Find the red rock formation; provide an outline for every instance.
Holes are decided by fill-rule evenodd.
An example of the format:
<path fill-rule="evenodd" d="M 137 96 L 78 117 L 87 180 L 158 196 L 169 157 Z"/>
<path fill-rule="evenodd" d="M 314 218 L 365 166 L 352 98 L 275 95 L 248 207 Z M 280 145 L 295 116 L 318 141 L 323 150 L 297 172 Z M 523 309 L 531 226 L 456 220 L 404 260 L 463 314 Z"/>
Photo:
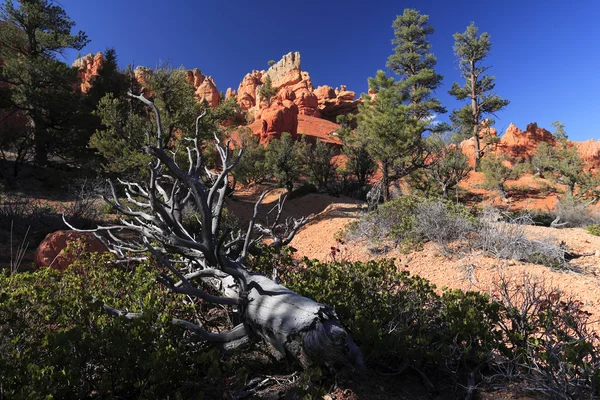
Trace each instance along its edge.
<path fill-rule="evenodd" d="M 256 93 L 257 89 L 262 83 L 262 76 L 264 71 L 257 71 L 255 70 L 245 76 L 239 86 L 237 92 L 237 100 L 239 104 L 243 111 L 247 111 L 256 105 Z"/>
<path fill-rule="evenodd" d="M 108 251 L 104 245 L 93 234 L 74 231 L 56 231 L 56 232 L 48 234 L 36 250 L 34 257 L 35 268 L 46 267 L 50 267 L 63 272 L 74 260 L 77 254 L 71 254 L 65 251 L 67 247 L 70 243 L 83 242 L 85 247 L 85 251 L 92 252 L 104 253 Z"/>
<path fill-rule="evenodd" d="M 207 101 L 210 107 L 214 108 L 219 105 L 220 98 L 218 90 L 211 76 L 207 77 L 204 76 L 199 69 L 195 68 L 195 69 L 186 71 L 186 79 L 194 86 L 197 99 L 201 102 L 205 100 Z"/>
<path fill-rule="evenodd" d="M 552 145 L 556 144 L 554 138 L 548 130 L 538 127 L 536 123 L 532 123 L 528 124 L 524 132 L 511 123 L 502 137 L 498 145 L 498 150 L 513 158 L 529 159 L 533 156 L 540 142 L 547 142 Z"/>
<path fill-rule="evenodd" d="M 104 64 L 104 57 L 101 51 L 95 54 L 96 55 L 90 53 L 83 57 L 76 59 L 71 66 L 78 68 L 78 76 L 81 83 L 80 85 L 82 93 L 87 93 L 90 89 L 96 76 L 98 76 L 100 70 Z"/>
<path fill-rule="evenodd" d="M 573 146 L 577 147 L 579 153 L 585 162 L 592 168 L 600 168 L 600 140 L 589 139 L 589 140 L 582 142 L 573 142 Z"/>
<path fill-rule="evenodd" d="M 232 88 L 228 88 L 225 94 L 225 98 L 226 100 L 233 97 L 236 97 L 237 95 L 235 90 L 232 90 Z"/>
<path fill-rule="evenodd" d="M 211 75 L 209 77 L 204 80 L 201 85 L 196 88 L 196 95 L 199 100 L 206 100 L 210 107 L 214 108 L 218 106 L 220 101 L 220 96 L 217 88 Z"/>
<path fill-rule="evenodd" d="M 288 132 L 294 136 L 297 134 L 298 124 L 298 107 L 290 100 L 284 100 L 278 99 L 270 104 L 267 108 L 261 110 L 256 122 L 260 130 L 260 139 L 261 143 L 267 143 L 271 140 L 280 137 L 283 132 Z"/>
<path fill-rule="evenodd" d="M 492 144 L 498 140 L 497 134 L 497 130 L 491 127 L 483 126 L 480 133 L 482 137 L 480 141 L 480 149 L 486 151 L 494 151 L 496 148 L 496 146 Z M 469 164 L 474 168 L 475 162 L 475 141 L 472 137 L 460 143 L 460 147 L 463 153 L 467 156 Z"/>

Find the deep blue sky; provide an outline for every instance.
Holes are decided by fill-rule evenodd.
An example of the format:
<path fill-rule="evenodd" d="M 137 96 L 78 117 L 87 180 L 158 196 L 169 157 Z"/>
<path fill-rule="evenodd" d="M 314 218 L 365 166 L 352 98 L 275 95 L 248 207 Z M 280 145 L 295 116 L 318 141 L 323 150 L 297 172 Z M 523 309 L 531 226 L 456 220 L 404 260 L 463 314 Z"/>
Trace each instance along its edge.
<path fill-rule="evenodd" d="M 173 65 L 201 69 L 203 73 L 213 76 L 219 89 L 236 88 L 244 75 L 254 69 L 268 69 L 267 60 L 278 60 L 289 51 L 301 51 L 302 69 L 309 72 L 315 86 L 326 84 L 333 86 L 345 85 L 359 94 L 367 90 L 367 78 L 385 67 L 386 59 L 392 52 L 392 21 L 407 8 L 414 8 L 430 16 L 430 24 L 437 30 L 431 38 L 432 50 L 438 59 L 438 72 L 444 75 L 444 84 L 436 93 L 449 110 L 460 106 L 447 93 L 452 82 L 459 79 L 456 60 L 452 49 L 454 32 L 463 32 L 471 20 L 491 34 L 492 54 L 486 62 L 493 67 L 489 72 L 497 78 L 497 93 L 511 101 L 509 107 L 498 115 L 496 127 L 503 131 L 512 121 L 523 130 L 530 121 L 549 128 L 552 121 L 561 119 L 573 141 L 600 137 L 597 117 L 600 113 L 600 0 L 484 0 L 474 1 L 454 0 L 388 1 L 381 0 L 359 1 L 283 1 L 257 0 L 245 1 L 223 0 L 204 1 L 110 0 L 58 0 L 69 15 L 92 41 L 81 54 L 115 47 L 122 67 L 129 63 L 153 67 L 160 61 L 168 61 Z M 71 63 L 77 54 L 69 53 L 66 60 Z"/>

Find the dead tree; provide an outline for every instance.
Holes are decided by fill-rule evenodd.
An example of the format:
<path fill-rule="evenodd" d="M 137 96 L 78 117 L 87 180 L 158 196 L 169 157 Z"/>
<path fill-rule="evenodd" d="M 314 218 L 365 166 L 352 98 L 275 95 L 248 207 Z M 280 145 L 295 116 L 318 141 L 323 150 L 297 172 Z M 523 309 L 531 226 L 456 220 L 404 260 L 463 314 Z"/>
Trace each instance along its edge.
<path fill-rule="evenodd" d="M 228 142 L 224 145 L 215 137 L 221 163 L 220 172 L 216 174 L 205 167 L 199 141 L 199 124 L 201 116 L 196 120 L 196 136 L 188 140 L 186 167 L 179 164 L 174 154 L 168 154 L 162 143 L 163 134 L 159 110 L 154 103 L 143 96 L 130 94 L 153 109 L 156 117 L 157 131 L 156 138 L 148 133 L 144 151 L 154 158 L 149 165 L 150 177 L 146 184 L 118 180 L 124 188 L 127 204 L 121 201 L 111 182 L 112 199 L 104 199 L 123 216 L 118 225 L 100 226 L 91 231 L 107 243 L 111 251 L 121 258 L 134 256 L 139 260 L 151 256 L 164 268 L 156 279 L 172 293 L 228 307 L 238 325 L 226 333 L 215 333 L 192 321 L 173 319 L 173 323 L 183 326 L 201 340 L 221 342 L 230 348 L 247 341 L 264 340 L 280 353 L 296 360 L 304 367 L 315 364 L 324 364 L 334 368 L 348 367 L 357 372 L 363 368 L 362 353 L 341 325 L 333 309 L 298 294 L 262 275 L 250 272 L 244 265 L 250 249 L 260 238 L 253 238 L 253 231 L 272 237 L 274 245 L 284 245 L 290 242 L 300 227 L 306 223 L 306 218 L 280 220 L 284 197 L 277 204 L 275 220 L 263 225 L 257 223 L 258 206 L 265 194 L 257 202 L 246 233 L 221 232 L 221 221 L 230 173 L 242 155 L 243 149 L 233 155 Z M 184 207 L 191 205 L 197 212 L 200 227 L 199 234 L 189 233 L 182 221 Z M 134 318 L 140 314 L 117 310 L 106 305 L 105 309 L 111 314 Z M 212 294 L 202 289 L 200 282 L 216 288 L 219 295 Z"/>

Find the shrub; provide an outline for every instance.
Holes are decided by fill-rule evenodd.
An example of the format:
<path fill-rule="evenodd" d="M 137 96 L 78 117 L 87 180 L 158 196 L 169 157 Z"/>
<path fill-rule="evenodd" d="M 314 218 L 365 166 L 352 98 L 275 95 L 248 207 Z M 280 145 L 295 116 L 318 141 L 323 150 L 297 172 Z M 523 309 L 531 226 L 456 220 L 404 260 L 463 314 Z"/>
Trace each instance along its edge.
<path fill-rule="evenodd" d="M 300 267 L 287 266 L 281 273 L 282 281 L 291 289 L 334 307 L 341 321 L 346 325 L 361 348 L 368 366 L 389 373 L 399 373 L 408 368 L 414 368 L 430 378 L 445 377 L 464 387 L 468 380 L 472 391 L 478 380 L 499 380 L 523 382 L 534 391 L 549 393 L 556 398 L 592 398 L 599 393 L 600 375 L 599 338 L 590 325 L 590 314 L 583 310 L 581 302 L 562 298 L 558 292 L 526 276 L 522 280 L 512 281 L 502 278 L 491 292 L 493 297 L 478 292 L 442 289 L 441 293 L 425 279 L 398 270 L 392 259 L 366 262 L 339 262 L 325 263 L 305 259 Z"/>
<path fill-rule="evenodd" d="M 171 325 L 169 313 L 178 315 L 195 311 L 196 304 L 177 302 L 155 282 L 153 273 L 143 264 L 131 272 L 116 269 L 107 255 L 82 258 L 63 274 L 48 268 L 32 273 L 0 274 L 0 375 L 2 379 L 2 394 L 10 398 L 84 398 L 96 396 L 107 398 L 201 398 L 203 393 L 219 396 L 220 371 L 217 351 L 204 344 L 190 343 L 184 329 Z M 108 316 L 102 307 L 103 301 L 117 308 L 128 308 L 132 311 L 143 311 L 141 317 L 130 320 Z"/>
<path fill-rule="evenodd" d="M 304 140 L 298 141 L 293 139 L 289 133 L 284 132 L 280 139 L 272 140 L 266 148 L 266 164 L 267 170 L 277 179 L 279 186 L 287 188 L 288 192 L 291 192 L 294 184 L 298 179 L 306 162 L 307 145 Z"/>
<path fill-rule="evenodd" d="M 489 302 L 486 295 L 473 292 L 445 291 L 441 296 L 437 294 L 435 286 L 424 279 L 404 271 L 399 272 L 393 260 L 362 262 L 323 263 L 305 259 L 299 273 L 288 271 L 282 274 L 283 282 L 292 289 L 323 303 L 333 306 L 341 320 L 352 333 L 354 340 L 360 345 L 366 360 L 373 365 L 383 365 L 399 367 L 403 364 L 431 371 L 457 364 L 469 369 L 488 357 L 488 352 L 476 344 L 488 342 L 487 336 L 491 334 L 491 326 L 497 306 Z"/>
<path fill-rule="evenodd" d="M 595 224 L 587 227 L 587 232 L 592 235 L 599 236 L 600 236 L 600 224 Z"/>
<path fill-rule="evenodd" d="M 378 244 L 385 240 L 390 240 L 398 244 L 402 242 L 406 244 L 418 242 L 419 239 L 414 230 L 414 213 L 418 203 L 418 199 L 410 196 L 401 196 L 380 206 L 374 211 L 363 216 L 359 221 L 348 228 L 348 236 L 350 239 L 365 238 Z"/>
<path fill-rule="evenodd" d="M 525 215 L 513 219 L 509 217 L 509 222 L 492 222 L 493 218 L 484 216 L 477 232 L 473 239 L 473 246 L 480 249 L 495 257 L 503 259 L 514 259 L 544 265 L 555 268 L 564 268 L 568 265 L 565 257 L 566 251 L 562 246 L 556 244 L 552 238 L 532 240 L 527 237 L 524 227 L 526 225 L 532 225 L 532 219 Z"/>
<path fill-rule="evenodd" d="M 241 182 L 245 185 L 261 184 L 266 179 L 268 179 L 268 172 L 266 167 L 265 148 L 259 141 L 259 137 L 251 133 L 246 134 L 242 135 L 241 144 L 244 148 L 244 152 L 240 160 L 233 170 L 233 175 L 236 180 Z"/>
<path fill-rule="evenodd" d="M 464 206 L 447 201 L 433 199 L 420 202 L 415 209 L 415 229 L 421 236 L 440 245 L 447 250 L 447 246 L 450 242 L 466 240 L 470 233 L 475 231 L 478 221 Z"/>
<path fill-rule="evenodd" d="M 320 190 L 326 190 L 331 180 L 335 178 L 336 167 L 333 161 L 333 157 L 335 153 L 334 149 L 326 144 L 317 139 L 316 145 L 308 150 L 306 164 L 309 177 L 309 182 L 316 186 Z"/>
<path fill-rule="evenodd" d="M 600 219 L 598 212 L 592 209 L 590 201 L 584 201 L 573 196 L 565 196 L 559 200 L 556 205 L 556 217 L 558 218 L 557 222 L 558 226 L 569 227 L 584 227 L 593 224 L 598 223 Z"/>

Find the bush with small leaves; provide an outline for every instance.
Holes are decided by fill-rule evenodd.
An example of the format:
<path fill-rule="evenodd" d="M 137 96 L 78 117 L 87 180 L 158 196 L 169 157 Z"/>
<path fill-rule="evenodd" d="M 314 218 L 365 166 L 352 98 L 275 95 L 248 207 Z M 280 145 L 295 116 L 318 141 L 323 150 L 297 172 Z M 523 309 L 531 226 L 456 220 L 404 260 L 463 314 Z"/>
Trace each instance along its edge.
<path fill-rule="evenodd" d="M 197 312 L 200 304 L 176 302 L 155 280 L 150 268 L 141 265 L 130 272 L 116 268 L 107 255 L 99 256 L 86 255 L 62 274 L 49 268 L 32 273 L 0 274 L 0 375 L 2 379 L 2 395 L 8 398 L 84 398 L 97 396 L 104 398 L 141 398 L 150 399 L 219 397 L 222 392 L 222 377 L 218 351 L 204 343 L 193 343 L 185 329 L 173 325 L 169 314 L 184 315 Z M 103 300 L 112 306 L 142 312 L 141 317 L 130 320 L 123 317 L 110 317 L 103 308 Z"/>
<path fill-rule="evenodd" d="M 595 224 L 587 227 L 587 232 L 592 235 L 599 236 L 600 236 L 600 224 Z"/>

